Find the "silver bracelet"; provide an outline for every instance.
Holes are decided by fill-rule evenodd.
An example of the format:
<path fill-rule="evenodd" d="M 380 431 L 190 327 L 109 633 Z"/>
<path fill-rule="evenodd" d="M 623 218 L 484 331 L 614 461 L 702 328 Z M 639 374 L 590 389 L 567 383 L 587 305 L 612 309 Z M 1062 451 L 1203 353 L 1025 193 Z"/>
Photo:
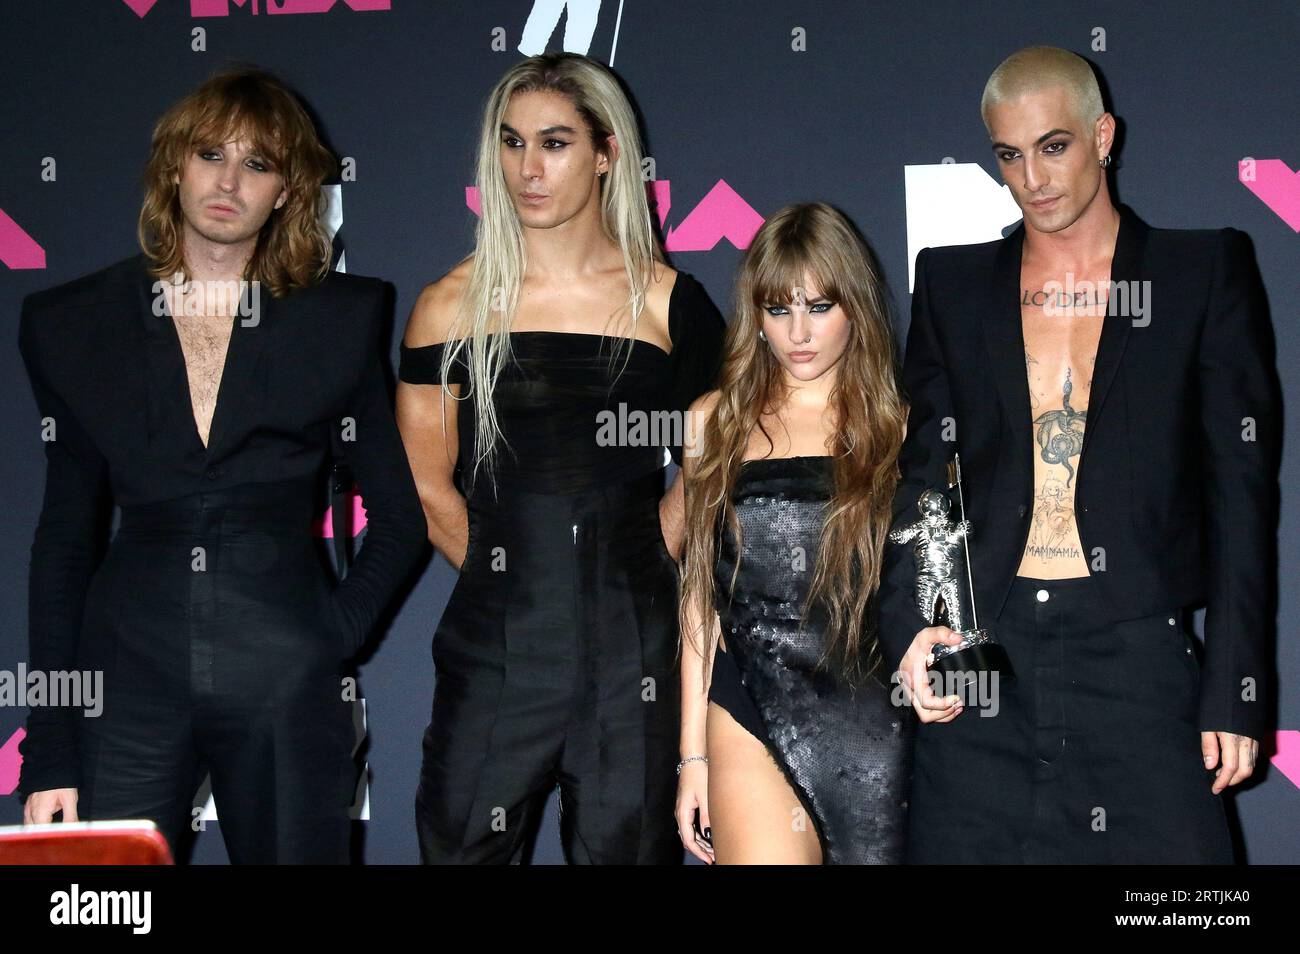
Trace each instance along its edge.
<path fill-rule="evenodd" d="M 688 763 L 694 761 L 700 761 L 708 765 L 708 757 L 701 755 L 694 755 L 683 759 L 677 764 L 676 770 L 678 775 L 680 775 L 683 766 Z"/>

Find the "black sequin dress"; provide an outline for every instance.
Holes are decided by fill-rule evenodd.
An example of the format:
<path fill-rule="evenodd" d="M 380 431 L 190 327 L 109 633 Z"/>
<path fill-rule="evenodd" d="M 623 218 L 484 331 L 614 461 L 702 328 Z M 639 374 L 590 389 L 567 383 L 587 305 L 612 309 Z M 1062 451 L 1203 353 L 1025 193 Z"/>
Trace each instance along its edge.
<path fill-rule="evenodd" d="M 800 614 L 812 582 L 826 504 L 833 490 L 832 460 L 828 457 L 796 457 L 746 461 L 731 493 L 741 528 L 742 551 L 734 592 L 728 596 L 738 557 L 731 533 L 723 532 L 715 570 L 716 603 L 727 653 L 717 652 L 714 667 L 734 665 L 757 719 L 748 719 L 725 680 L 715 675 L 710 698 L 732 712 L 741 724 L 763 729 L 765 742 L 808 811 L 819 836 L 825 864 L 898 863 L 902 861 L 916 719 L 912 708 L 892 705 L 889 684 L 877 676 L 856 690 L 826 669 L 816 670 L 826 626 L 816 611 L 799 631 Z"/>

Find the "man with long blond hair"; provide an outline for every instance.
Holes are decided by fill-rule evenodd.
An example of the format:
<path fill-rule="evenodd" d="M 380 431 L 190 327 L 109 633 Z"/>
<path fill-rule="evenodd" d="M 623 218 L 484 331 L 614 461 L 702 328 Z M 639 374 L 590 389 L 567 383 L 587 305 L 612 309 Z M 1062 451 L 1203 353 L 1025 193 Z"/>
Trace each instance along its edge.
<path fill-rule="evenodd" d="M 356 783 L 351 712 L 340 677 L 423 548 L 419 500 L 389 405 L 380 352 L 386 293 L 382 281 L 330 272 L 330 244 L 322 223 L 322 185 L 334 166 L 300 101 L 281 81 L 255 69 L 218 73 L 167 111 L 155 128 L 139 225 L 142 254 L 24 301 L 19 343 L 48 433 L 46 490 L 31 558 L 30 659 L 33 670 L 103 672 L 102 713 L 33 708 L 22 748 L 26 823 L 141 818 L 155 821 L 176 853 L 195 817 L 195 788 L 208 772 L 229 856 L 234 863 L 347 862 L 350 807 Z M 310 532 L 317 491 L 329 459 L 347 458 L 365 496 L 369 518 L 365 545 L 342 585 L 332 588 Z M 103 534 L 114 503 L 122 508 L 119 529 L 103 554 Z"/>
<path fill-rule="evenodd" d="M 712 383 L 724 325 L 698 281 L 666 265 L 652 229 L 635 115 L 615 76 L 596 61 L 572 54 L 549 54 L 522 61 L 507 71 L 488 98 L 479 137 L 478 182 L 482 211 L 474 254 L 423 291 L 410 317 L 403 350 L 396 410 L 426 510 L 430 540 L 461 573 L 432 642 L 437 678 L 415 806 L 422 859 L 427 863 L 504 863 L 521 858 L 546 795 L 559 787 L 563 849 L 570 863 L 680 863 L 672 816 L 678 720 L 673 662 L 677 640 L 675 555 L 681 532 L 681 483 L 664 493 L 664 447 L 680 462 L 684 409 Z"/>
<path fill-rule="evenodd" d="M 1064 49 L 1032 46 L 1011 55 L 989 77 L 980 106 L 996 162 L 1025 219 L 1005 240 L 920 252 L 903 378 L 910 407 L 895 514 L 910 523 L 922 490 L 946 487 L 946 464 L 960 451 L 978 621 L 1009 652 L 1016 682 L 980 674 L 963 710 L 962 693 L 930 686 L 926 658 L 949 629 L 929 626 L 916 607 L 905 548 L 890 548 L 882 594 L 882 636 L 920 714 L 908 857 L 922 863 L 1229 863 L 1234 856 L 1221 793 L 1250 777 L 1266 727 L 1279 450 L 1279 395 L 1267 305 L 1247 238 L 1239 232 L 1155 229 L 1113 201 L 1108 178 L 1117 132 L 1089 63 Z M 1190 627 L 1192 609 L 1206 605 L 1204 662 Z"/>

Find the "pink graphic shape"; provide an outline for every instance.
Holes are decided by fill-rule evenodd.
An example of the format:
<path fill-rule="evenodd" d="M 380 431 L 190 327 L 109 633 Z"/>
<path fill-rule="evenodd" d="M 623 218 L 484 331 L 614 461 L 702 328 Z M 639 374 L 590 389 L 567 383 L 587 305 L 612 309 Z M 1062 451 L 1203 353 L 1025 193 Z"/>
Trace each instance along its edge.
<path fill-rule="evenodd" d="M 391 0 L 280 0 L 280 6 L 275 6 L 276 0 L 266 0 L 267 4 L 266 13 L 271 14 L 307 14 L 327 12 L 340 1 L 352 10 L 357 12 L 386 11 L 391 9 Z"/>
<path fill-rule="evenodd" d="M 44 269 L 46 265 L 46 257 L 44 249 L 4 211 L 0 209 L 0 259 L 9 269 Z"/>
<path fill-rule="evenodd" d="M 242 8 L 249 0 L 191 0 L 191 16 L 196 17 L 223 17 L 229 15 L 229 7 L 231 3 Z M 254 15 L 258 13 L 258 0 L 251 0 L 251 8 Z"/>
<path fill-rule="evenodd" d="M 353 537 L 357 536 L 367 525 L 367 516 L 362 499 L 358 494 L 351 497 L 352 503 L 352 514 L 351 529 Z M 313 529 L 315 536 L 333 540 L 332 505 L 325 510 L 323 515 L 316 520 Z"/>
<path fill-rule="evenodd" d="M 1276 732 L 1275 745 L 1276 751 L 1270 760 L 1272 764 L 1288 778 L 1296 787 L 1300 789 L 1300 730 L 1286 730 Z"/>
<path fill-rule="evenodd" d="M 159 0 L 122 0 L 138 17 L 143 18 L 156 4 Z"/>
<path fill-rule="evenodd" d="M 720 179 L 709 192 L 683 220 L 676 229 L 668 228 L 664 245 L 670 251 L 711 251 L 723 237 L 739 250 L 746 249 L 764 220 L 726 181 Z"/>
<path fill-rule="evenodd" d="M 1238 175 L 1239 181 L 1295 231 L 1300 233 L 1300 172 L 1292 171 L 1286 163 L 1278 158 L 1254 161 L 1254 180 L 1241 180 L 1241 166 Z"/>
<path fill-rule="evenodd" d="M 764 219 L 723 180 L 719 181 L 677 228 L 667 230 L 666 246 L 669 251 L 709 251 L 724 237 L 739 249 L 746 249 Z M 650 180 L 650 201 L 661 228 L 665 228 L 672 204 L 670 180 Z M 481 217 L 481 198 L 477 186 L 466 186 L 465 191 L 465 204 L 475 215 Z"/>
<path fill-rule="evenodd" d="M 0 795 L 10 795 L 16 790 L 19 780 L 22 757 L 18 749 L 19 744 L 25 737 L 25 730 L 20 727 L 0 748 Z"/>
<path fill-rule="evenodd" d="M 268 15 L 313 14 L 325 13 L 341 3 L 355 12 L 391 11 L 391 0 L 262 0 L 264 6 L 259 10 L 259 0 L 191 0 L 190 7 L 192 17 L 224 17 L 229 15 L 230 4 L 243 8 L 250 5 L 253 16 L 263 12 Z M 137 3 L 142 0 L 133 0 Z"/>

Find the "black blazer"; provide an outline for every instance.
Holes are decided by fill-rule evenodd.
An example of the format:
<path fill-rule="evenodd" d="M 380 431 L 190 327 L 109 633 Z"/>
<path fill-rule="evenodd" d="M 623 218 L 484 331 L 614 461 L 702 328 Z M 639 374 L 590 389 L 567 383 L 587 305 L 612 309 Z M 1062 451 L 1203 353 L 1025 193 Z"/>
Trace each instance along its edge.
<path fill-rule="evenodd" d="M 1248 239 L 1239 230 L 1153 230 L 1122 206 L 1111 281 L 1151 282 L 1145 318 L 1106 316 L 1101 332 L 1076 485 L 1076 516 L 1085 559 L 1091 564 L 1104 552 L 1105 569 L 1090 575 L 1112 622 L 1205 603 L 1207 611 L 1198 726 L 1205 731 L 1230 731 L 1260 739 L 1264 731 L 1274 595 L 1281 403 L 1266 299 Z M 977 611 L 987 617 L 1000 615 L 1023 552 L 1033 506 L 1033 436 L 1019 304 L 1023 224 L 1003 241 L 923 250 L 918 257 L 902 382 L 911 406 L 894 512 L 896 526 L 917 519 L 916 500 L 925 487 L 946 488 L 945 466 L 957 450 L 961 455 Z M 881 640 L 894 666 L 924 622 L 912 603 L 913 570 L 908 548 L 887 544 L 881 591 Z M 1254 680 L 1254 701 L 1243 701 L 1242 680 Z M 945 418 L 955 423 L 955 441 L 943 440 Z"/>
<path fill-rule="evenodd" d="M 25 298 L 18 341 L 42 418 L 53 418 L 57 439 L 45 443 L 47 466 L 44 500 L 31 553 L 29 623 L 31 668 L 46 670 L 74 670 L 86 590 L 101 556 L 112 503 L 127 507 L 260 482 L 320 479 L 334 448 L 344 452 L 364 496 L 368 519 L 364 547 L 334 596 L 335 620 L 349 646 L 358 649 L 425 546 L 426 522 L 391 409 L 381 349 L 386 286 L 380 280 L 331 272 L 320 283 L 276 299 L 262 288 L 257 324 L 235 324 L 206 449 L 195 428 L 183 353 L 171 318 L 154 314 L 154 281 L 139 255 L 86 277 Z M 74 741 L 71 713 L 34 708 L 24 743 L 23 791 L 68 785 Z M 355 418 L 354 441 L 339 437 L 343 417 Z"/>

